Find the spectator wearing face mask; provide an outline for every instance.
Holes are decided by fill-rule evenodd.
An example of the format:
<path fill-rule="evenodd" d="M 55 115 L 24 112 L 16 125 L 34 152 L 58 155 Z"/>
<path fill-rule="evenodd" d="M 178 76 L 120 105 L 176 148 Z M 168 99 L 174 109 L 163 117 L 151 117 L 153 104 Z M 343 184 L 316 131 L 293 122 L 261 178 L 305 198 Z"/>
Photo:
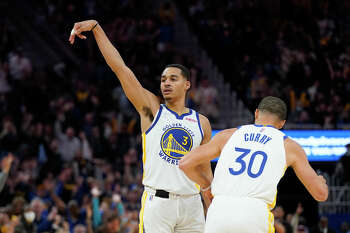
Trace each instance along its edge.
<path fill-rule="evenodd" d="M 36 233 L 37 231 L 37 227 L 35 223 L 34 222 L 35 218 L 35 214 L 33 210 L 28 207 L 26 207 L 23 213 L 20 217 L 18 224 L 15 228 L 15 229 L 14 233 Z"/>

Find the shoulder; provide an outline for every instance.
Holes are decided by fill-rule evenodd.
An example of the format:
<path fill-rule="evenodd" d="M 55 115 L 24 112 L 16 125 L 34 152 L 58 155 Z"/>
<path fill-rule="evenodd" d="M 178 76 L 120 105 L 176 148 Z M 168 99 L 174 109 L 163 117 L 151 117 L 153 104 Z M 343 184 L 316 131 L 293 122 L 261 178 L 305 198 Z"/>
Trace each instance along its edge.
<path fill-rule="evenodd" d="M 303 150 L 301 146 L 295 141 L 292 139 L 288 137 L 284 140 L 285 149 L 290 152 Z"/>
<path fill-rule="evenodd" d="M 305 152 L 301 146 L 295 141 L 289 138 L 287 138 L 284 140 L 284 144 L 286 153 L 286 161 L 288 166 L 292 165 L 299 160 L 304 160 L 306 159 L 306 155 Z"/>
<path fill-rule="evenodd" d="M 204 135 L 203 136 L 202 143 L 200 144 L 204 144 L 208 142 L 209 142 L 210 139 L 212 135 L 212 130 L 211 125 L 208 119 L 208 118 L 201 114 L 198 114 L 199 116 L 200 125 L 202 129 Z"/>
<path fill-rule="evenodd" d="M 219 132 L 214 136 L 212 140 L 215 144 L 219 145 L 219 146 L 221 150 L 235 132 L 236 132 L 237 128 L 229 128 L 231 129 L 226 129 Z"/>
<path fill-rule="evenodd" d="M 237 128 L 229 128 L 231 129 L 226 129 L 219 132 L 215 135 L 215 137 L 226 138 L 230 138 L 234 132 L 235 133 L 237 130 Z"/>
<path fill-rule="evenodd" d="M 206 116 L 203 115 L 198 113 L 198 118 L 199 116 L 200 123 L 203 128 L 206 127 L 211 126 L 209 120 Z"/>

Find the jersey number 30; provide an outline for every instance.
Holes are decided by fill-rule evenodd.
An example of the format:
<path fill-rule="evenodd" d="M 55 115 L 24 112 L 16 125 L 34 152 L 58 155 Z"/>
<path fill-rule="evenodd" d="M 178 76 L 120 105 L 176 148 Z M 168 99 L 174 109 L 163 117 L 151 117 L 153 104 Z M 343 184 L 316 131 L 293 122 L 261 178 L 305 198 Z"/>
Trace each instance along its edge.
<path fill-rule="evenodd" d="M 251 154 L 247 170 L 248 175 L 253 178 L 255 178 L 259 177 L 262 173 L 266 164 L 267 159 L 267 155 L 265 152 L 261 151 L 255 151 L 255 152 Z M 235 147 L 235 151 L 241 153 L 241 155 L 234 161 L 238 163 L 239 163 L 241 167 L 240 168 L 239 170 L 234 170 L 233 168 L 229 168 L 229 172 L 233 175 L 239 175 L 245 172 L 247 165 L 246 167 L 246 162 L 243 160 L 246 156 L 250 154 L 251 150 L 243 148 Z M 252 169 L 255 159 L 258 156 L 262 156 L 262 161 L 260 165 L 258 172 L 254 173 L 253 173 Z"/>

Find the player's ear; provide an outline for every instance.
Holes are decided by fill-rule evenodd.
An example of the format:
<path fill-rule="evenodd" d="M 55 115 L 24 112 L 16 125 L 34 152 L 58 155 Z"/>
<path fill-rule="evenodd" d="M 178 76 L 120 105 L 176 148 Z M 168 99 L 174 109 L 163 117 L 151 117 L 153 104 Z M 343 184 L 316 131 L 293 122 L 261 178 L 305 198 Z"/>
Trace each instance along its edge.
<path fill-rule="evenodd" d="M 281 120 L 283 121 L 280 121 L 279 125 L 279 129 L 282 129 L 286 122 L 286 120 Z"/>
<path fill-rule="evenodd" d="M 255 112 L 254 116 L 255 114 L 255 120 L 257 120 L 259 116 L 259 110 L 257 109 L 256 108 Z"/>
<path fill-rule="evenodd" d="M 187 91 L 190 89 L 191 85 L 190 81 L 186 80 L 185 85 L 186 92 Z"/>

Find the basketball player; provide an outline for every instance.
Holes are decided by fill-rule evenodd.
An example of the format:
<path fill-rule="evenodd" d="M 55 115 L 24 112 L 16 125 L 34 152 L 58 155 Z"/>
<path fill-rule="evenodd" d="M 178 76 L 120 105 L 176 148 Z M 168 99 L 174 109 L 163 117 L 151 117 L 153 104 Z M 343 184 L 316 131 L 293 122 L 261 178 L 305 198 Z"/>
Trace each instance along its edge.
<path fill-rule="evenodd" d="M 316 174 L 310 165 L 303 149 L 294 141 L 286 136 L 280 130 L 285 123 L 287 109 L 285 104 L 281 99 L 269 96 L 263 99 L 255 112 L 255 124 L 242 126 L 237 128 L 229 129 L 220 132 L 207 144 L 199 147 L 189 153 L 180 160 L 180 168 L 195 182 L 206 188 L 211 187 L 214 198 L 208 210 L 207 220 L 205 228 L 205 233 L 253 233 L 261 233 L 274 232 L 274 217 L 270 211 L 276 203 L 277 185 L 289 165 L 293 168 L 297 176 L 316 201 L 325 201 L 328 196 L 328 187 L 324 178 Z M 212 183 L 197 169 L 198 165 L 205 163 L 215 158 L 220 155 L 215 171 Z"/>
<path fill-rule="evenodd" d="M 69 40 L 73 45 L 75 36 L 86 39 L 81 33 L 85 31 L 92 31 L 99 48 L 107 63 L 117 76 L 127 97 L 132 103 L 140 115 L 143 144 L 143 184 L 145 188 L 142 198 L 142 208 L 140 212 L 140 219 L 139 232 L 204 232 L 204 213 L 200 195 L 200 187 L 188 178 L 179 168 L 178 164 L 181 157 L 192 149 L 210 140 L 211 134 L 211 127 L 207 118 L 191 109 L 185 107 L 186 92 L 190 87 L 190 74 L 187 68 L 178 64 L 167 65 L 161 76 L 160 88 L 165 101 L 165 105 L 161 104 L 155 95 L 143 88 L 133 73 L 125 64 L 119 53 L 111 43 L 98 23 L 93 19 L 75 24 Z M 208 180 L 212 179 L 212 173 L 209 161 L 201 167 Z M 208 200 L 204 194 L 204 201 Z"/>

